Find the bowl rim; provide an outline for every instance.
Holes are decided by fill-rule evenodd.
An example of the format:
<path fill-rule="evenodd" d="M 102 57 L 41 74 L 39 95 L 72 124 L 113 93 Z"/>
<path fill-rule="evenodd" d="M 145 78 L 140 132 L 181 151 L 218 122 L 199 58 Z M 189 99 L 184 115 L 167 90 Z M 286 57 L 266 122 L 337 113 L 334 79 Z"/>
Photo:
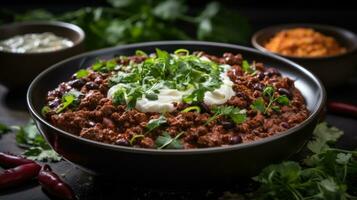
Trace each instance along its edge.
<path fill-rule="evenodd" d="M 58 27 L 69 30 L 73 32 L 77 35 L 78 35 L 78 39 L 74 40 L 70 40 L 73 42 L 73 46 L 53 51 L 39 52 L 26 52 L 24 53 L 16 52 L 0 51 L 0 53 L 4 54 L 23 55 L 47 55 L 60 52 L 67 51 L 76 47 L 83 43 L 84 40 L 86 36 L 84 31 L 78 26 L 74 24 L 60 21 L 25 21 L 23 22 L 17 22 L 5 24 L 0 26 L 0 30 L 3 29 L 11 29 L 23 26 L 49 26 Z"/>
<path fill-rule="evenodd" d="M 299 61 L 308 60 L 326 60 L 339 58 L 357 52 L 357 35 L 353 32 L 344 28 L 324 24 L 302 23 L 291 23 L 289 24 L 279 24 L 263 28 L 254 33 L 251 39 L 251 43 L 253 47 L 263 52 L 267 53 L 281 56 L 290 59 Z M 351 48 L 346 50 L 346 52 L 339 54 L 327 56 L 307 57 L 301 57 L 297 56 L 285 55 L 279 53 L 273 52 L 265 48 L 262 44 L 258 42 L 258 38 L 265 34 L 276 33 L 284 29 L 297 28 L 297 27 L 310 28 L 319 30 L 326 30 L 331 31 L 350 41 L 352 40 L 344 35 L 347 34 L 353 38 L 355 45 Z"/>
<path fill-rule="evenodd" d="M 265 53 L 252 48 L 237 45 L 222 43 L 199 41 L 154 41 L 150 42 L 138 43 L 113 47 L 83 53 L 64 60 L 48 68 L 39 74 L 31 83 L 27 91 L 26 99 L 28 108 L 37 125 L 39 122 L 54 130 L 59 133 L 83 143 L 116 151 L 119 151 L 131 153 L 138 153 L 152 155 L 165 155 L 170 154 L 175 155 L 202 154 L 206 154 L 214 152 L 218 153 L 241 149 L 245 149 L 267 143 L 291 135 L 309 124 L 318 117 L 324 106 L 326 99 L 326 91 L 320 80 L 310 72 L 301 66 L 289 60 L 276 55 Z M 77 59 L 95 55 L 100 52 L 102 54 L 125 49 L 139 49 L 145 47 L 154 47 L 160 45 L 202 45 L 220 48 L 231 48 L 256 54 L 262 54 L 273 59 L 276 59 L 297 68 L 300 71 L 315 82 L 321 94 L 317 102 L 317 105 L 311 113 L 308 118 L 296 126 L 278 134 L 252 142 L 216 147 L 192 149 L 167 149 L 163 150 L 142 148 L 129 147 L 105 143 L 80 137 L 55 127 L 42 117 L 41 113 L 37 112 L 33 106 L 32 101 L 32 95 L 34 88 L 39 80 L 53 70 L 61 66 L 65 63 Z"/>

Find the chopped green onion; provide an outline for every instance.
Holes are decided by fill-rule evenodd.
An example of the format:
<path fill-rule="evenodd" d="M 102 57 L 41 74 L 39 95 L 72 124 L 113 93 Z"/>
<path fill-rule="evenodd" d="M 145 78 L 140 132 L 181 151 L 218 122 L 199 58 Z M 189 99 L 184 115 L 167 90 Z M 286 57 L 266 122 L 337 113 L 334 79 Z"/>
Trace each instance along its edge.
<path fill-rule="evenodd" d="M 188 107 L 181 111 L 183 113 L 190 112 L 191 111 L 195 111 L 199 113 L 201 112 L 201 108 L 198 106 L 191 106 L 189 107 Z"/>

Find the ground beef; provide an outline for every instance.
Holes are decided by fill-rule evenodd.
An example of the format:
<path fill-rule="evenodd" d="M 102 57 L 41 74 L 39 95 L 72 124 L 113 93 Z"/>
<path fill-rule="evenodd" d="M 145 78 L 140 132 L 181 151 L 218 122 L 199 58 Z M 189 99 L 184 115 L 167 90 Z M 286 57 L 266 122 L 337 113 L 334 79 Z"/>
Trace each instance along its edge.
<path fill-rule="evenodd" d="M 220 64 L 228 64 L 233 67 L 227 73 L 234 84 L 233 88 L 236 94 L 225 104 L 247 110 L 247 120 L 240 124 L 236 124 L 225 117 L 221 116 L 207 124 L 207 120 L 213 115 L 211 108 L 203 103 L 199 104 L 202 113 L 193 112 L 181 113 L 180 111 L 190 105 L 182 104 L 177 105 L 177 111 L 165 114 L 167 123 L 152 131 L 148 134 L 143 134 L 149 121 L 160 117 L 160 113 L 143 113 L 135 109 L 127 109 L 127 105 L 115 105 L 107 96 L 109 85 L 109 77 L 112 72 L 105 73 L 91 72 L 87 77 L 78 79 L 74 77 L 70 81 L 62 83 L 56 88 L 48 93 L 46 98 L 48 106 L 53 109 L 59 105 L 64 94 L 72 89 L 76 89 L 83 94 L 77 106 L 73 106 L 60 113 L 52 111 L 46 114 L 46 118 L 55 126 L 78 136 L 110 144 L 148 148 L 156 148 L 155 141 L 165 130 L 172 138 L 184 131 L 185 133 L 180 138 L 185 149 L 221 146 L 249 142 L 268 137 L 282 132 L 297 125 L 306 119 L 309 115 L 304 99 L 299 90 L 294 87 L 294 81 L 286 77 L 282 77 L 279 71 L 274 68 L 265 68 L 263 63 L 255 63 L 256 73 L 252 74 L 244 73 L 241 66 L 243 59 L 241 54 L 224 53 L 222 57 L 210 55 L 203 52 L 196 52 L 195 54 L 203 55 Z M 271 110 L 264 114 L 253 109 L 249 106 L 257 99 L 262 96 L 263 89 L 270 84 L 276 88 L 276 94 L 289 96 L 290 102 L 289 106 L 281 106 L 279 112 Z M 118 59 L 117 62 L 124 65 L 130 62 L 141 62 L 146 59 L 140 55 Z M 134 140 L 134 136 L 142 135 Z"/>

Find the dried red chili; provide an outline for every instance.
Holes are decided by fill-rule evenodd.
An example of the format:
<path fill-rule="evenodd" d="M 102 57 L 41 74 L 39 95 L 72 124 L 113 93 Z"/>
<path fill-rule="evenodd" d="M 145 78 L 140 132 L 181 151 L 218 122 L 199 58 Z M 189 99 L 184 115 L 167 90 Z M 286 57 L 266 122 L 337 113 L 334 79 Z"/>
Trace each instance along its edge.
<path fill-rule="evenodd" d="M 339 102 L 334 102 L 332 101 L 327 103 L 327 108 L 329 112 L 334 113 L 346 115 L 354 117 L 357 117 L 357 106 L 352 104 L 345 103 Z"/>
<path fill-rule="evenodd" d="M 12 168 L 6 170 L 0 174 L 0 189 L 6 188 L 19 185 L 29 181 L 37 176 L 41 168 L 41 166 L 33 162 L 34 163 L 29 163 L 25 164 Z"/>
<path fill-rule="evenodd" d="M 68 185 L 60 179 L 58 175 L 54 173 L 50 167 L 51 166 L 46 165 L 45 164 L 38 175 L 38 180 L 41 185 L 45 191 L 49 192 L 48 193 L 61 199 L 72 200 L 76 199 L 75 195 L 73 191 L 70 187 L 69 185 Z"/>
<path fill-rule="evenodd" d="M 7 168 L 15 167 L 26 164 L 30 163 L 34 163 L 34 161 L 18 156 L 5 153 L 1 152 L 0 153 L 0 166 Z"/>

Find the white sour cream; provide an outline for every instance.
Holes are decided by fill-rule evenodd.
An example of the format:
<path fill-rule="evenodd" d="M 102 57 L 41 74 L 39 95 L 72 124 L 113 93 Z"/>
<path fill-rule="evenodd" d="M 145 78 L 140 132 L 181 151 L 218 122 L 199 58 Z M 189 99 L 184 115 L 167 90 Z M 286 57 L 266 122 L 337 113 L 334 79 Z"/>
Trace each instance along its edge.
<path fill-rule="evenodd" d="M 165 87 L 160 89 L 159 88 L 158 99 L 156 100 L 149 100 L 144 96 L 137 100 L 135 108 L 142 112 L 157 112 L 161 113 L 174 111 L 176 109 L 173 103 L 181 103 L 183 96 L 190 94 L 193 90 L 181 91 L 174 89 L 170 89 Z M 220 105 L 226 103 L 231 97 L 235 95 L 233 88 L 232 90 L 233 83 L 227 75 L 227 71 L 232 67 L 228 65 L 220 65 L 225 69 L 220 75 L 222 82 L 221 86 L 213 91 L 205 92 L 204 99 L 204 103 L 208 105 Z M 111 98 L 113 97 L 115 92 L 121 87 L 126 86 L 123 84 L 117 84 L 109 89 L 108 93 L 108 97 Z"/>

